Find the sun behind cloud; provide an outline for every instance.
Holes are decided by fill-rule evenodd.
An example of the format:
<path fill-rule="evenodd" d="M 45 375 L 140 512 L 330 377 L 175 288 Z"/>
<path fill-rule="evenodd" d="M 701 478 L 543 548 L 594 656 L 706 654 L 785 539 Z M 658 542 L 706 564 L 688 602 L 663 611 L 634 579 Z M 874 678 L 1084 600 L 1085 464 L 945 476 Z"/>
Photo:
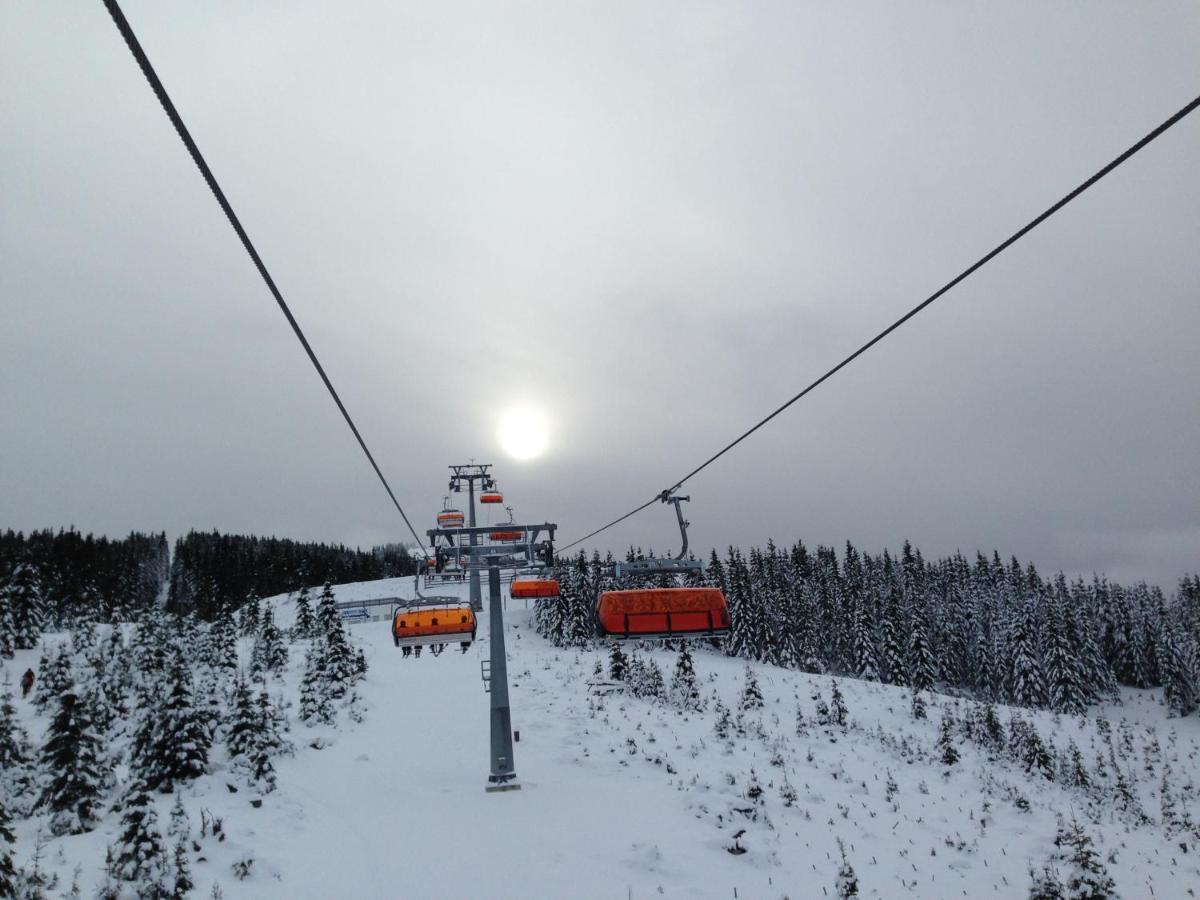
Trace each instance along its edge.
<path fill-rule="evenodd" d="M 529 460 L 541 455 L 548 445 L 550 428 L 548 419 L 543 411 L 531 406 L 520 406 L 507 409 L 500 417 L 498 439 L 503 450 L 513 458 L 519 460 Z"/>

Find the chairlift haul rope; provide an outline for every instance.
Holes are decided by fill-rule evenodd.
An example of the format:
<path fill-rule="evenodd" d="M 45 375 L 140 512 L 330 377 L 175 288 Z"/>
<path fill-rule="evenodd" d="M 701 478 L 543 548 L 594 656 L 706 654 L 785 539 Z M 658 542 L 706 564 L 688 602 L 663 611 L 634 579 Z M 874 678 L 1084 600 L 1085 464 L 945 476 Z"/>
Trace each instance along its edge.
<path fill-rule="evenodd" d="M 425 546 L 410 521 L 311 346 L 196 144 L 129 24 L 116 0 L 104 0 L 104 4 L 171 122 L 295 334 L 375 472 L 378 478 L 424 555 Z"/>
<path fill-rule="evenodd" d="M 635 515 L 661 499 L 666 502 L 668 497 L 692 478 L 885 338 L 1013 244 L 1060 210 L 1187 116 L 1200 106 L 1200 96 L 1198 96 L 1082 183 L 961 272 L 909 311 L 799 392 L 689 472 L 667 489 L 617 519 L 560 548 L 560 553 L 584 542 Z"/>

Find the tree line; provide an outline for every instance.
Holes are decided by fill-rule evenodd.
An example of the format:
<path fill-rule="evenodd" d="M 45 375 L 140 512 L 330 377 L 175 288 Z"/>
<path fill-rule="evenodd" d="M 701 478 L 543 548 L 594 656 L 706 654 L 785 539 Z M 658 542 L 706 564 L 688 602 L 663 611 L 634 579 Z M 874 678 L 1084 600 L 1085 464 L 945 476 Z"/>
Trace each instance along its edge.
<path fill-rule="evenodd" d="M 1200 575 L 1185 576 L 1172 598 L 1144 583 L 1124 587 L 1098 576 L 1070 581 L 1061 573 L 1044 579 L 1032 564 L 980 554 L 971 562 L 962 553 L 930 562 L 906 542 L 901 555 L 861 553 L 848 541 L 843 554 L 824 546 L 813 552 L 800 542 L 785 550 L 770 542 L 766 548 L 730 548 L 722 560 L 714 549 L 704 572 L 691 577 L 691 583 L 720 587 L 728 599 L 732 629 L 719 643 L 724 653 L 782 666 L 907 686 L 919 691 L 934 688 L 996 702 L 1075 713 L 1116 696 L 1118 685 L 1142 688 L 1161 687 L 1172 714 L 1187 715 L 1200 708 Z M 597 590 L 643 587 L 645 583 L 611 577 L 611 559 L 581 554 L 561 567 L 562 600 L 538 602 L 535 619 L 539 632 L 560 645 L 586 645 L 595 638 L 593 605 Z M 672 580 L 660 575 L 653 583 L 668 587 Z M 630 549 L 626 559 L 642 558 L 639 550 Z"/>
<path fill-rule="evenodd" d="M 338 544 L 302 542 L 286 539 L 192 531 L 176 541 L 170 572 L 168 610 L 183 614 L 194 614 L 205 620 L 213 620 L 223 609 L 240 607 L 249 597 L 262 597 L 291 591 L 301 586 L 325 582 L 342 583 L 415 574 L 416 562 L 401 544 L 389 544 L 367 551 Z"/>
<path fill-rule="evenodd" d="M 159 595 L 169 567 L 169 547 L 165 533 L 147 534 L 132 531 L 126 538 L 115 539 L 82 534 L 73 528 L 36 530 L 25 534 L 11 529 L 0 532 L 0 587 L 16 580 L 36 579 L 43 627 L 60 628 L 82 614 L 105 621 L 130 618 L 132 613 L 150 607 Z"/>

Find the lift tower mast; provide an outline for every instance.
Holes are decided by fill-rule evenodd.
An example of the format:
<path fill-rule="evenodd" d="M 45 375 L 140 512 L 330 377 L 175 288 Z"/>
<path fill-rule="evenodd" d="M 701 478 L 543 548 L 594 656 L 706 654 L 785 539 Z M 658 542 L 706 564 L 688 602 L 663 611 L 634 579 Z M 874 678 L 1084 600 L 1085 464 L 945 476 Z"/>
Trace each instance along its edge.
<path fill-rule="evenodd" d="M 452 473 L 449 484 L 449 490 L 458 493 L 462 491 L 462 485 L 466 483 L 469 496 L 468 510 L 468 526 L 473 529 L 476 525 L 475 497 L 476 489 L 476 481 L 480 483 L 480 490 L 489 490 L 495 487 L 495 483 L 488 473 L 493 464 L 471 464 L 449 466 Z M 481 585 L 479 568 L 472 564 L 469 573 L 469 596 L 472 609 L 477 612 L 482 611 Z M 469 543 L 472 548 L 478 545 L 478 535 L 472 531 L 469 537 Z M 474 564 L 474 554 L 471 560 Z"/>

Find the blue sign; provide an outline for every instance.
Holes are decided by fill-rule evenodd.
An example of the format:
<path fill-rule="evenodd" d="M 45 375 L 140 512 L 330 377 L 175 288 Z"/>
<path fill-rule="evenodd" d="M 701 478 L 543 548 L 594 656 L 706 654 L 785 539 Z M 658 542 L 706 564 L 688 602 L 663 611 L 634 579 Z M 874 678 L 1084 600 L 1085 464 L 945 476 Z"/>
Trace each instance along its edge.
<path fill-rule="evenodd" d="M 356 608 L 341 609 L 341 617 L 343 621 L 364 621 L 370 618 L 368 611 L 365 607 L 360 607 Z"/>

